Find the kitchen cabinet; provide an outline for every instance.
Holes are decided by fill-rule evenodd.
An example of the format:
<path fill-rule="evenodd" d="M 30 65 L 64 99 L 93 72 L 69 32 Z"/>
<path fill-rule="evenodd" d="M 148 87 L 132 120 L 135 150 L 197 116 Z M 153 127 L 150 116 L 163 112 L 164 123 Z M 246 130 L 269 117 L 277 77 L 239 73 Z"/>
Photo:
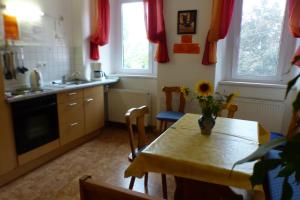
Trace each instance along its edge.
<path fill-rule="evenodd" d="M 57 95 L 58 107 L 59 122 L 60 136 L 60 141 L 61 145 L 66 144 L 87 134 L 94 132 L 98 130 L 104 126 L 104 95 L 103 86 L 95 86 L 92 87 L 61 93 Z"/>
<path fill-rule="evenodd" d="M 82 89 L 78 89 L 76 90 L 60 93 L 57 95 L 57 101 L 59 104 L 62 103 L 69 103 L 73 101 L 71 100 L 82 99 L 83 95 L 83 91 Z"/>
<path fill-rule="evenodd" d="M 84 131 L 84 114 L 83 116 L 84 111 L 82 95 L 83 93 L 82 89 L 78 90 L 61 93 L 57 95 L 58 107 L 59 129 L 60 131 L 60 141 L 61 145 L 63 145 L 74 140 L 83 136 L 85 132 Z"/>
<path fill-rule="evenodd" d="M 15 147 L 12 124 L 10 106 L 6 103 L 5 99 L 4 86 L 3 73 L 1 67 L 0 68 L 0 128 L 1 126 L 0 135 L 0 176 L 16 168 L 17 164 L 17 158 L 15 148 Z"/>
<path fill-rule="evenodd" d="M 69 88 L 58 90 L 53 94 L 53 92 L 49 93 L 49 95 L 57 95 L 54 98 L 57 103 L 57 114 L 54 116 L 58 116 L 59 138 L 44 145 L 17 156 L 13 124 L 12 113 L 13 107 L 8 103 L 14 103 L 19 101 L 23 101 L 23 99 L 10 98 L 6 99 L 4 91 L 4 82 L 0 65 L 0 186 L 5 184 L 45 163 L 71 149 L 91 139 L 96 136 L 104 125 L 104 85 L 94 85 L 78 86 L 78 89 L 73 89 Z M 108 81 L 105 84 L 113 83 Z M 37 96 L 33 98 L 39 98 L 39 94 Z M 32 107 L 36 107 L 35 103 Z M 40 95 L 42 97 L 47 95 Z"/>
<path fill-rule="evenodd" d="M 93 87 L 84 89 L 84 100 L 85 120 L 85 133 L 87 134 L 98 130 L 104 126 L 104 91 L 103 86 L 95 86 L 97 87 Z"/>

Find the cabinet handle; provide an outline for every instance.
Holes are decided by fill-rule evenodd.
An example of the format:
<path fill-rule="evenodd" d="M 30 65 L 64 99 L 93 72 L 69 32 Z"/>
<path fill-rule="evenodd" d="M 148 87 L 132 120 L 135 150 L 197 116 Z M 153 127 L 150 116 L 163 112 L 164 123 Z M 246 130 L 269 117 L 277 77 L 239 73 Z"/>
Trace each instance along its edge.
<path fill-rule="evenodd" d="M 75 92 L 71 92 L 73 93 L 68 93 L 69 96 L 72 96 L 78 94 Z"/>
<path fill-rule="evenodd" d="M 74 127 L 80 124 L 78 123 L 73 123 L 69 125 L 71 126 L 69 127 Z"/>
<path fill-rule="evenodd" d="M 72 107 L 77 105 L 77 103 L 70 103 L 69 106 Z"/>
<path fill-rule="evenodd" d="M 92 98 L 90 98 L 86 100 L 86 102 L 90 102 L 95 100 Z"/>

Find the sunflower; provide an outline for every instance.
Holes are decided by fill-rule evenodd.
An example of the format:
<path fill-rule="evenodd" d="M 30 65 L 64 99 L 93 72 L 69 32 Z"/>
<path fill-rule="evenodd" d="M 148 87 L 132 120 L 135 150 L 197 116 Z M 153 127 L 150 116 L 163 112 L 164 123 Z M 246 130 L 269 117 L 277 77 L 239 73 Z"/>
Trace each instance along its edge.
<path fill-rule="evenodd" d="M 189 88 L 185 87 L 180 87 L 180 92 L 185 96 L 183 97 L 187 97 L 188 96 L 190 91 L 189 92 Z"/>
<path fill-rule="evenodd" d="M 195 86 L 195 91 L 198 95 L 203 96 L 208 96 L 212 94 L 213 92 L 213 87 L 211 83 L 212 82 L 206 81 L 199 81 Z"/>

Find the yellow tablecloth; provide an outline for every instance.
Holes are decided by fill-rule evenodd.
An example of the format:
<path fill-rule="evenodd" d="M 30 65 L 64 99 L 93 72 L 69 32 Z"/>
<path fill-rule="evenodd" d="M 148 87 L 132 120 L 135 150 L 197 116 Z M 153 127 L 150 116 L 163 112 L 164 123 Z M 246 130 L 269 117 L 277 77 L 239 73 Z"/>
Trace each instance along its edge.
<path fill-rule="evenodd" d="M 265 143 L 269 138 L 269 133 L 261 126 L 257 122 L 242 120 L 224 118 L 220 117 L 216 119 L 216 124 L 210 136 L 201 135 L 197 120 L 200 118 L 200 115 L 190 114 L 185 114 L 181 119 L 174 124 L 159 137 L 148 146 L 131 164 L 125 172 L 125 177 L 133 176 L 142 177 L 145 172 L 155 172 L 169 174 L 176 176 L 218 184 L 232 186 L 247 189 L 251 189 L 249 178 L 252 173 L 254 162 L 237 166 L 230 177 L 231 168 L 235 162 L 245 157 L 257 149 L 259 143 Z M 262 187 L 257 187 L 256 190 L 262 191 Z"/>

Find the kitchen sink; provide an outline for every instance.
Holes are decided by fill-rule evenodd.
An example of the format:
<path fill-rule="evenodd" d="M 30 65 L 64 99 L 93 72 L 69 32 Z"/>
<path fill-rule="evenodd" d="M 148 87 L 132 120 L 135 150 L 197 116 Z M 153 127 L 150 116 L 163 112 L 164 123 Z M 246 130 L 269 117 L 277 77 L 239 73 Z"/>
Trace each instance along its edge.
<path fill-rule="evenodd" d="M 53 80 L 52 85 L 63 86 L 79 85 L 93 82 L 94 81 L 80 80 L 70 80 L 65 82 L 59 81 L 54 81 Z"/>
<path fill-rule="evenodd" d="M 98 82 L 95 80 L 88 81 L 86 80 L 77 79 L 73 80 L 69 80 L 64 82 L 61 80 L 52 81 L 49 85 L 45 86 L 47 87 L 52 88 L 63 88 L 72 87 L 80 85 L 89 84 L 89 83 Z M 115 82 L 119 80 L 119 78 L 117 77 L 108 77 L 104 79 L 103 78 L 102 82 L 105 83 Z"/>
<path fill-rule="evenodd" d="M 78 85 L 88 83 L 92 82 L 91 81 L 81 80 L 75 80 L 71 81 L 67 81 L 64 83 L 61 84 L 70 85 Z"/>

